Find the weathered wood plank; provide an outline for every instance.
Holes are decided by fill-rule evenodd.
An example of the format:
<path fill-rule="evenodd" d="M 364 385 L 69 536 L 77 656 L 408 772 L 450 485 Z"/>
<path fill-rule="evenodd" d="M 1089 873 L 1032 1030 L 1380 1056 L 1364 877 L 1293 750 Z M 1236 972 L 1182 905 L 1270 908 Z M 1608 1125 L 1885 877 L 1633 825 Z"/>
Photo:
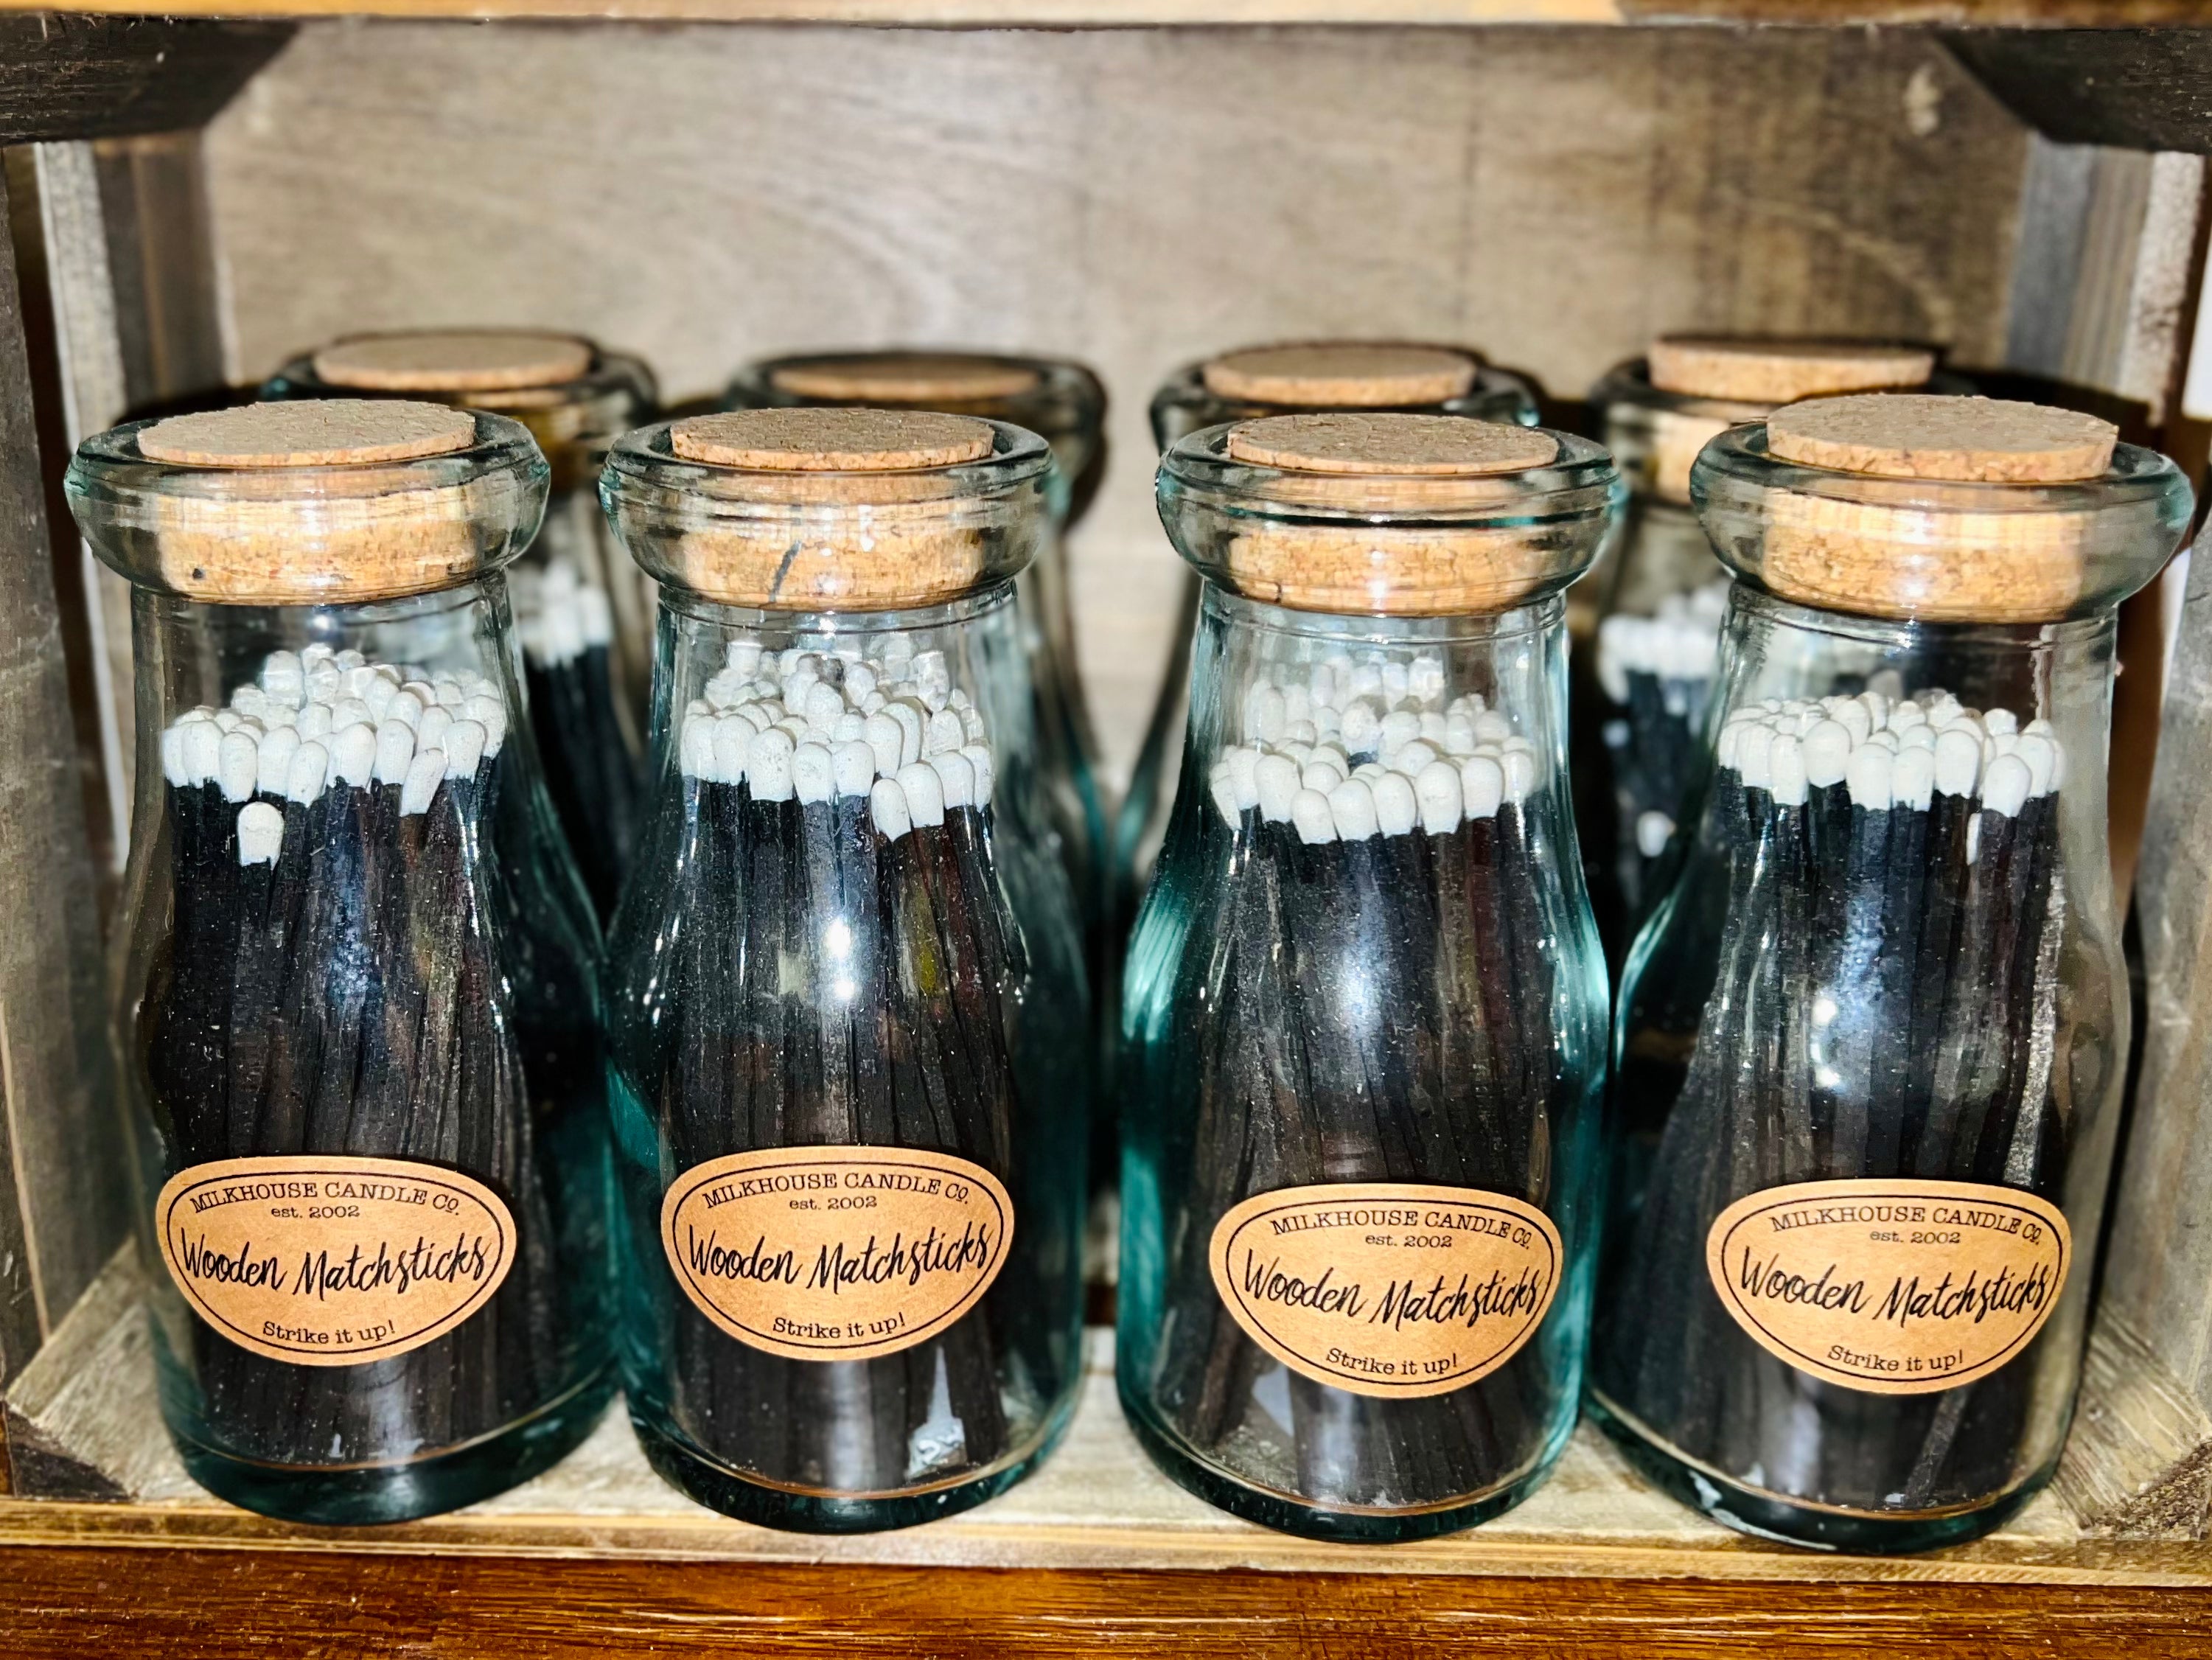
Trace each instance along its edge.
<path fill-rule="evenodd" d="M 2093 1361 L 2103 1354 L 2124 1357 L 2143 1402 L 2092 1430 L 2108 1448 L 2109 1471 L 2073 1477 L 2092 1518 L 2120 1532 L 2148 1529 L 2203 1536 L 2212 1524 L 2212 1228 L 2206 1224 L 2203 1198 L 2212 1181 L 2212 838 L 2206 791 L 2212 771 L 2212 559 L 2192 562 L 2149 805 L 2136 898 L 2147 989 L 2145 1043 L 2130 1131 L 2112 1201 L 2113 1217 Z"/>
<path fill-rule="evenodd" d="M 1433 26 L 1717 22 L 1842 27 L 1941 25 L 1960 27 L 2108 28 L 2202 26 L 2205 21 L 2199 0 L 1207 0 L 1197 7 L 1166 0 L 87 0 L 81 9 L 98 14 L 301 17 L 356 15 L 418 19 L 576 19 L 857 23 L 908 27 L 1111 27 L 1212 24 L 1413 24 Z M 1 11 L 33 0 L 0 0 Z"/>
<path fill-rule="evenodd" d="M 29 1295 L 0 1302 L 0 1379 L 18 1370 L 99 1272 L 123 1233 L 125 1217 L 92 881 L 40 464 L 12 250 L 0 247 L 0 1130 L 6 1140 L 0 1171 L 0 1258 L 17 1258 L 20 1268 L 0 1263 L 0 1286 L 25 1286 Z"/>
<path fill-rule="evenodd" d="M 81 1549 L 0 1551 L 0 1615 L 22 1652 L 52 1657 L 169 1652 L 217 1660 L 281 1653 L 297 1660 L 350 1660 L 362 1653 L 545 1660 L 716 1654 L 1060 1660 L 1061 1657 L 1234 1655 L 1277 1660 L 1424 1660 L 1469 1654 L 1611 1660 L 1857 1660 L 1866 1653 L 1957 1660 L 2128 1653 L 2135 1660 L 2196 1660 L 2210 1608 L 2203 1591 L 2002 1586 L 1718 1584 L 1693 1578 L 1585 1581 L 1568 1594 L 1553 1580 L 1504 1578 L 1408 1582 L 1391 1574 L 1287 1576 L 1243 1571 L 1144 1574 L 1040 1571 L 972 1572 L 587 1561 L 550 1565 L 490 1558 L 383 1560 L 326 1553 L 292 1555 Z"/>
<path fill-rule="evenodd" d="M 1471 1533 L 1385 1551 L 1291 1539 L 1231 1519 L 1174 1487 L 1147 1462 L 1122 1420 L 1111 1375 L 1111 1334 L 1094 1330 L 1079 1409 L 1062 1444 L 1034 1477 L 977 1511 L 924 1529 L 837 1540 L 780 1533 L 720 1518 L 681 1496 L 653 1475 L 618 1408 L 575 1454 L 538 1481 L 465 1511 L 410 1525 L 350 1533 L 290 1528 L 220 1505 L 189 1481 L 159 1424 L 137 1260 L 126 1250 L 7 1395 L 9 1419 L 41 1456 L 27 1485 L 64 1499 L 120 1502 L 0 1502 L 0 1542 L 146 1543 L 278 1551 L 311 1548 L 434 1555 L 459 1554 L 822 1563 L 840 1572 L 866 1566 L 1060 1569 L 1071 1572 L 1260 1568 L 1279 1572 L 1606 1578 L 1678 1575 L 1782 1581 L 1902 1578 L 2081 1585 L 2117 1583 L 2212 1586 L 2212 1548 L 2086 1539 L 2063 1505 L 2047 1495 L 1991 1538 L 1935 1557 L 1890 1561 L 1822 1555 L 1752 1540 L 1711 1523 L 1645 1485 L 1593 1428 L 1581 1429 L 1552 1478 L 1527 1504 Z"/>
<path fill-rule="evenodd" d="M 171 131 L 204 125 L 289 37 L 289 25 L 112 16 L 9 5 L 0 7 L 0 144 Z M 235 17 L 241 7 L 212 6 L 197 9 Z M 192 7 L 166 7 L 134 9 L 193 10 Z"/>
<path fill-rule="evenodd" d="M 1948 37 L 1949 47 L 2019 117 L 2055 142 L 2203 154 L 2212 152 L 2212 29 L 2122 28 L 2109 30 L 2058 30 L 2030 37 L 2006 31 L 1976 31 Z"/>
<path fill-rule="evenodd" d="M 1091 361 L 1111 390 L 1109 475 L 1073 550 L 1082 666 L 1110 759 L 1133 756 L 1165 656 L 1182 573 L 1158 529 L 1145 402 L 1179 362 L 1237 343 L 1341 333 L 1462 339 L 1534 374 L 1565 400 L 1665 327 L 1896 333 L 1939 339 L 1970 364 L 2002 362 L 2013 228 L 2027 135 L 1931 39 L 1910 35 L 1739 30 L 1170 30 L 1079 33 L 433 27 L 313 24 L 209 131 L 210 179 L 240 379 L 345 329 L 479 321 L 575 327 L 648 357 L 676 397 L 712 393 L 739 360 L 768 350 L 922 340 L 1055 351 Z"/>

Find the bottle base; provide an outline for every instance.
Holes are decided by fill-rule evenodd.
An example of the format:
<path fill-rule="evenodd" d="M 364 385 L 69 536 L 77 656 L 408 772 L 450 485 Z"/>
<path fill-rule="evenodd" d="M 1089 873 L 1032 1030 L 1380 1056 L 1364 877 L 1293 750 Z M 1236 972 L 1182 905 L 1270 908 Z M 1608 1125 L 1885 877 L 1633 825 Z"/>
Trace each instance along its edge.
<path fill-rule="evenodd" d="M 404 1522 L 456 1510 L 517 1487 L 552 1467 L 586 1439 L 600 1420 L 615 1386 L 611 1366 L 597 1372 L 550 1405 L 502 1431 L 454 1450 L 404 1462 L 338 1468 L 270 1465 L 172 1435 L 189 1475 L 215 1496 L 245 1509 L 280 1520 L 319 1525 L 360 1526 Z"/>
<path fill-rule="evenodd" d="M 1587 1402 L 1591 1416 L 1610 1436 L 1640 1475 L 1678 1501 L 1737 1532 L 1810 1550 L 1861 1554 L 1909 1554 L 1971 1541 L 1993 1532 L 2018 1513 L 2049 1479 L 2056 1465 L 2046 1466 L 2018 1487 L 1978 1506 L 1937 1512 L 1919 1511 L 1887 1516 L 1801 1502 L 1741 1484 L 1683 1459 L 1658 1441 L 1635 1420 L 1592 1393 Z"/>
<path fill-rule="evenodd" d="M 1175 1483 L 1218 1510 L 1281 1532 L 1332 1543 L 1393 1544 L 1430 1539 L 1474 1527 L 1517 1505 L 1544 1482 L 1556 1460 L 1557 1448 L 1508 1484 L 1462 1503 L 1401 1511 L 1335 1509 L 1311 1505 L 1246 1484 L 1194 1457 L 1178 1441 L 1159 1431 L 1124 1395 L 1121 1400 L 1125 1420 L 1154 1464 Z"/>
<path fill-rule="evenodd" d="M 1072 1417 L 1072 1403 L 1060 1406 L 1028 1451 L 966 1480 L 908 1494 L 859 1497 L 798 1492 L 751 1480 L 709 1457 L 631 1408 L 631 1421 L 650 1465 L 670 1485 L 700 1504 L 741 1521 L 787 1531 L 815 1534 L 853 1534 L 896 1530 L 962 1513 L 1011 1488 L 1034 1470 L 1060 1442 Z"/>

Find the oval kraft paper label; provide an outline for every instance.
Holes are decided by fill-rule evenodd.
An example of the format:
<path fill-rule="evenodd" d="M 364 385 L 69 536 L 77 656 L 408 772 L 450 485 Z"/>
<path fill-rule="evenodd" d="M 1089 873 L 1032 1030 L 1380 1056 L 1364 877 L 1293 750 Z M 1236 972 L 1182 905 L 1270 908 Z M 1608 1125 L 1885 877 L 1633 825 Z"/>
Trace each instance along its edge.
<path fill-rule="evenodd" d="M 1228 1210 L 1212 1231 L 1209 1261 L 1216 1289 L 1236 1321 L 1261 1347 L 1303 1376 L 1358 1394 L 1383 1398 L 1425 1397 L 1461 1389 L 1502 1366 L 1534 1334 L 1556 1295 L 1563 1255 L 1559 1230 L 1540 1209 L 1510 1197 L 1472 1189 L 1382 1183 L 1306 1185 L 1256 1195 Z"/>
<path fill-rule="evenodd" d="M 167 1272 L 199 1316 L 229 1341 L 265 1358 L 303 1365 L 335 1366 L 390 1359 L 444 1336 L 486 1305 L 514 1266 L 517 1229 L 505 1201 L 489 1186 L 459 1171 L 401 1160 L 364 1157 L 298 1155 L 236 1158 L 191 1166 L 167 1181 L 156 1199 L 155 1225 Z"/>
<path fill-rule="evenodd" d="M 975 1305 L 1004 1268 L 1015 1222 L 1012 1201 L 1004 1185 L 984 1168 L 950 1154 L 892 1147 L 828 1146 L 757 1150 L 702 1163 L 684 1172 L 665 1193 L 661 1214 L 663 1245 L 678 1283 L 698 1309 L 726 1335 L 753 1347 L 795 1360 L 858 1360 L 893 1353 L 944 1332 Z"/>
<path fill-rule="evenodd" d="M 1730 1314 L 1757 1342 L 1790 1365 L 1832 1383 L 1875 1394 L 1916 1394 L 1953 1389 L 1989 1375 L 2019 1355 L 2053 1312 L 2072 1262 L 2070 1231 L 2062 1212 L 2035 1195 L 2005 1187 L 1936 1180 L 1858 1178 L 1791 1184 L 1751 1195 L 1724 1209 L 1708 1232 L 1707 1262 L 1711 1281 Z"/>

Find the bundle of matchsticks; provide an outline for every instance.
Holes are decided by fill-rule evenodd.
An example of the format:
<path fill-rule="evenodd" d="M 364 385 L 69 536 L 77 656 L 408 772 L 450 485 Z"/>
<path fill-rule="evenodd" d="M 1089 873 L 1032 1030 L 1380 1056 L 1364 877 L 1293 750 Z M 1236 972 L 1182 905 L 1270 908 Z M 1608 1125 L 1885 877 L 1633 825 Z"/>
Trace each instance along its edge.
<path fill-rule="evenodd" d="M 1555 1027 L 1556 957 L 1570 948 L 1542 896 L 1558 890 L 1570 848 L 1555 846 L 1545 757 L 1478 692 L 1449 697 L 1443 660 L 1334 654 L 1255 679 L 1241 691 L 1242 738 L 1211 767 L 1205 866 L 1212 874 L 1189 937 L 1210 955 L 1187 1022 L 1179 1013 L 1176 1073 L 1195 1089 L 1188 1212 L 1172 1239 L 1158 1395 L 1185 1438 L 1215 1461 L 1318 1503 L 1391 1508 L 1438 1504 L 1479 1494 L 1526 1470 L 1543 1448 L 1558 1403 L 1534 1347 L 1463 1389 L 1425 1399 L 1388 1401 L 1342 1390 L 1283 1369 L 1253 1342 L 1220 1301 L 1208 1268 L 1208 1239 L 1223 1213 L 1252 1195 L 1313 1183 L 1386 1181 L 1480 1189 L 1544 1205 L 1551 1189 L 1554 1117 L 1565 1088 Z"/>
<path fill-rule="evenodd" d="M 895 1146 L 953 1153 L 1016 1187 L 1017 1049 L 1027 962 L 995 868 L 992 801 L 998 770 L 979 708 L 954 681 L 945 654 L 894 634 L 866 657 L 729 643 L 726 665 L 680 715 L 681 847 L 665 910 L 676 932 L 668 1023 L 643 1088 L 660 1122 L 665 1180 L 702 1161 L 750 1150 L 811 1145 Z M 726 1336 L 686 1301 L 675 1306 L 668 1386 L 674 1416 L 701 1447 L 726 1463 L 769 1481 L 829 1495 L 889 1494 L 987 1468 L 1011 1450 L 1009 1394 L 1030 1386 L 1012 1359 L 1020 1296 L 989 1295 L 940 1335 L 885 1357 L 833 1362 L 785 1359 Z"/>
<path fill-rule="evenodd" d="M 1598 679 L 1613 708 L 1601 730 L 1611 767 L 1618 835 L 1614 868 L 1626 921 L 1632 928 L 1664 890 L 1662 863 L 1692 788 L 1703 772 L 1701 742 L 1716 668 L 1719 633 L 1729 584 L 1724 581 L 1666 598 L 1650 617 L 1615 614 L 1601 623 L 1597 645 Z"/>
<path fill-rule="evenodd" d="M 495 684 L 471 672 L 432 676 L 313 645 L 271 654 L 224 709 L 191 709 L 164 731 L 161 745 L 173 897 L 173 929 L 136 1029 L 172 1171 L 218 1160 L 313 1152 L 418 1160 L 467 1172 L 495 1188 L 513 1212 L 520 1237 L 515 1267 L 489 1304 L 449 1335 L 398 1357 L 347 1367 L 295 1366 L 240 1349 L 196 1319 L 191 1330 L 206 1425 L 227 1449 L 276 1464 L 354 1465 L 404 1458 L 468 1442 L 505 1426 L 549 1400 L 565 1372 L 551 1209 L 525 1067 L 534 1043 L 512 983 L 511 912 L 492 842 L 507 714 Z"/>
<path fill-rule="evenodd" d="M 2058 1198 L 2069 1152 L 2064 1081 L 2053 1076 L 2067 891 L 2059 864 L 2058 795 L 2068 762 L 2049 723 L 1995 708 L 1978 713 L 1933 690 L 1894 702 L 1880 693 L 1767 704 L 1732 713 L 1723 726 L 1703 831 L 1721 887 L 1718 961 L 1680 1090 L 1666 1120 L 1595 1362 L 1605 1393 L 1684 1454 L 1754 1486 L 1853 1508 L 1923 1510 L 2001 1493 L 2015 1481 L 2031 1365 L 2019 1361 L 1972 1385 L 1930 1395 L 1876 1395 L 1831 1385 L 1790 1369 L 1739 1329 L 1722 1306 L 1704 1268 L 1710 1225 L 1738 1197 L 1781 1184 L 1840 1178 L 1911 1177 L 1995 1183 Z"/>
<path fill-rule="evenodd" d="M 574 560 L 556 556 L 540 567 L 518 566 L 510 574 L 517 635 L 522 647 L 533 733 L 540 747 L 548 790 L 601 921 L 611 917 L 636 841 L 640 783 L 633 747 L 616 702 L 612 611 L 605 590 L 584 579 Z"/>

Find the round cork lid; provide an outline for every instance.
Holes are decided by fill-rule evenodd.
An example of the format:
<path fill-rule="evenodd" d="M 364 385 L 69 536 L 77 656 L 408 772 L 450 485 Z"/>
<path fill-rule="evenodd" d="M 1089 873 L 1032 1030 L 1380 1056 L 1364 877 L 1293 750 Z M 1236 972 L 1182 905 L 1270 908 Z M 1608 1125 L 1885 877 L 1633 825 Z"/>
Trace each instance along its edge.
<path fill-rule="evenodd" d="M 318 378 L 331 385 L 375 391 L 455 393 L 538 388 L 574 380 L 589 373 L 594 358 L 592 345 L 575 336 L 541 331 L 485 330 L 416 331 L 362 336 L 338 342 L 315 353 L 312 362 Z"/>
<path fill-rule="evenodd" d="M 1876 476 L 1954 482 L 2036 483 L 2080 480 L 2101 476 L 2111 466 L 2118 431 L 2112 423 L 2085 414 L 2026 403 L 1967 397 L 1893 394 L 1833 398 L 1801 404 L 1777 412 L 1767 423 L 1768 448 L 1772 456 L 1799 465 Z"/>
<path fill-rule="evenodd" d="M 1378 476 L 1462 477 L 1515 472 L 1549 464 L 1559 455 L 1557 440 L 1537 429 L 1448 416 L 1401 414 L 1316 413 L 1267 417 L 1238 423 L 1227 433 L 1225 450 L 1231 459 L 1291 471 L 1373 477 Z"/>
<path fill-rule="evenodd" d="M 670 449 L 681 459 L 744 470 L 793 472 L 884 472 L 939 468 L 982 459 L 992 453 L 997 431 L 989 423 L 972 417 L 925 411 L 834 408 L 775 408 L 722 412 L 679 420 L 670 428 Z"/>
<path fill-rule="evenodd" d="M 1036 389 L 1043 375 L 1033 364 L 984 354 L 890 351 L 777 363 L 768 374 L 771 386 L 793 397 L 892 404 L 969 404 L 1019 396 Z"/>
<path fill-rule="evenodd" d="M 1924 385 L 1935 370 L 1935 353 L 1925 349 L 1898 344 L 1684 335 L 1663 337 L 1651 344 L 1647 358 L 1649 378 L 1657 389 L 1685 397 L 1778 405 L 1815 396 Z"/>
<path fill-rule="evenodd" d="M 1383 408 L 1438 403 L 1465 395 L 1474 387 L 1478 365 L 1469 354 L 1443 347 L 1363 343 L 1317 343 L 1255 348 L 1225 354 L 1205 362 L 1200 373 L 1206 389 L 1217 396 L 1251 402 L 1324 407 Z"/>
<path fill-rule="evenodd" d="M 421 459 L 467 449 L 476 440 L 477 421 L 467 412 L 433 404 L 381 399 L 329 399 L 259 404 L 166 418 L 138 434 L 139 453 L 149 460 L 181 465 L 242 469 L 364 465 Z"/>

